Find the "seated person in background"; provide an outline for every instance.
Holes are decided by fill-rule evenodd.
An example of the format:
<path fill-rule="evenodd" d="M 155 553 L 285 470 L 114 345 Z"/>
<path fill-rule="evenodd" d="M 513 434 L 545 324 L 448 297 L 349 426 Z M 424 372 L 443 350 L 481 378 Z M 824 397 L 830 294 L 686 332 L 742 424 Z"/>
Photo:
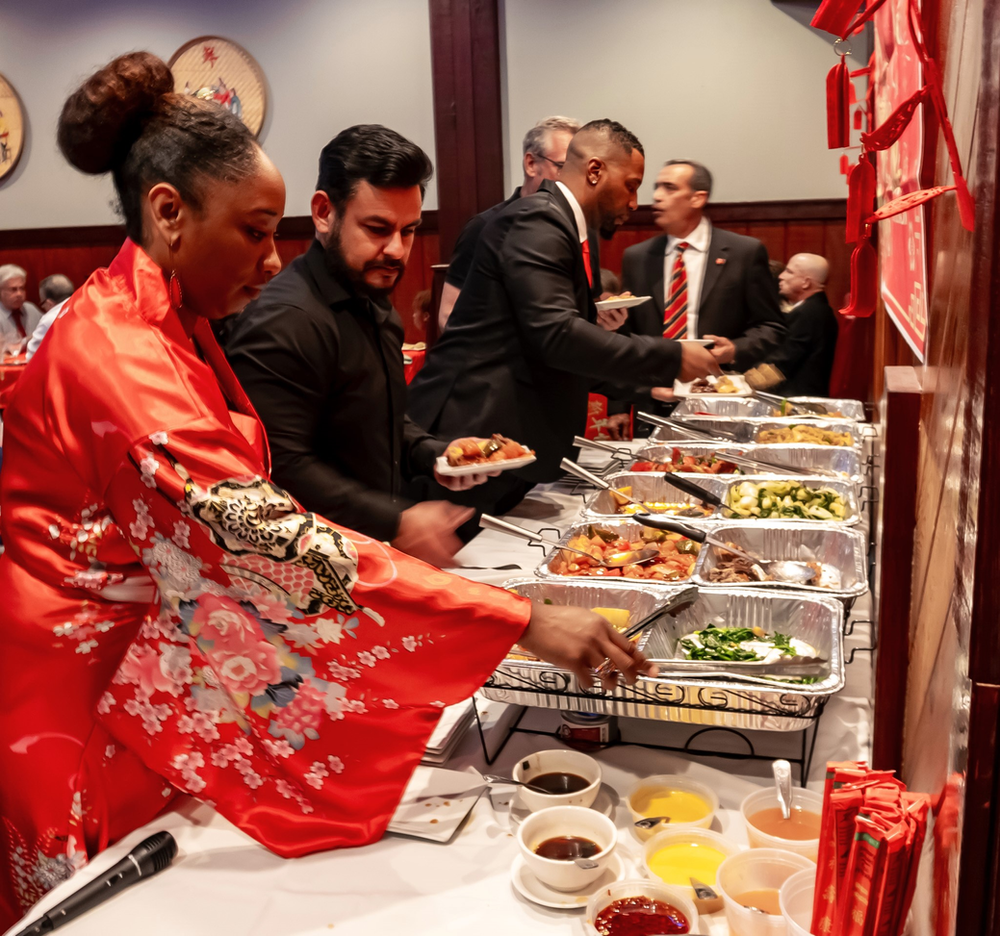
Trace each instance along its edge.
<path fill-rule="evenodd" d="M 607 239 L 634 212 L 644 169 L 643 149 L 637 138 L 619 123 L 601 119 L 585 125 L 573 139 L 558 182 L 544 181 L 535 196 L 516 200 L 495 215 L 483 232 L 470 271 L 446 331 L 430 350 L 425 365 L 410 386 L 408 413 L 424 428 L 440 435 L 481 435 L 498 432 L 536 451 L 536 463 L 504 474 L 485 487 L 452 498 L 489 512 L 503 512 L 518 504 L 533 484 L 557 479 L 562 457 L 575 455 L 572 438 L 584 430 L 589 391 L 606 392 L 601 385 L 612 380 L 623 395 L 639 387 L 669 387 L 677 376 L 688 379 L 718 371 L 713 356 L 702 347 L 642 336 L 630 337 L 607 331 L 597 324 L 591 278 L 598 264 L 587 230 L 594 229 Z"/>
<path fill-rule="evenodd" d="M 444 485 L 461 489 L 486 481 L 485 473 L 459 478 L 438 477 L 433 462 L 445 452 L 446 442 L 431 437 L 405 416 L 406 394 L 402 354 L 404 326 L 388 298 L 404 272 L 421 216 L 423 194 L 433 168 L 423 150 L 393 131 L 378 125 L 359 125 L 343 131 L 324 148 L 311 209 L 317 236 L 308 251 L 280 272 L 231 327 L 224 347 L 231 365 L 267 430 L 273 462 L 272 477 L 306 508 L 438 566 L 449 564 L 460 543 L 452 533 L 470 514 L 440 499 Z M 434 477 L 427 503 L 412 504 L 400 498 L 401 483 L 418 475 Z"/>
<path fill-rule="evenodd" d="M 447 272 L 438 314 L 438 331 L 443 332 L 471 267 L 476 245 L 486 225 L 495 214 L 518 198 L 535 193 L 542 181 L 556 179 L 565 162 L 570 141 L 580 127 L 579 121 L 563 116 L 554 116 L 540 120 L 523 138 L 523 182 L 507 200 L 484 211 L 468 221 L 456 242 Z"/>
<path fill-rule="evenodd" d="M 4 347 L 27 342 L 42 316 L 42 312 L 33 304 L 26 301 L 27 291 L 27 272 L 22 268 L 13 264 L 0 265 L 0 354 Z"/>
<path fill-rule="evenodd" d="M 779 346 L 785 330 L 776 285 L 769 268 L 767 250 L 759 240 L 714 228 L 704 212 L 712 189 L 712 177 L 707 168 L 693 160 L 669 160 L 657 175 L 653 203 L 654 219 L 664 233 L 627 249 L 623 257 L 623 286 L 634 295 L 651 295 L 650 301 L 630 309 L 624 332 L 672 339 L 703 338 L 715 341 L 712 353 L 718 363 L 741 371 L 765 359 L 768 353 Z"/>
<path fill-rule="evenodd" d="M 75 290 L 74 284 L 67 276 L 60 274 L 54 274 L 43 279 L 39 285 L 40 308 L 45 313 L 35 328 L 28 343 L 26 357 L 29 361 L 34 356 L 52 325 L 61 313 L 65 303 Z"/>
<path fill-rule="evenodd" d="M 828 262 L 819 255 L 802 253 L 792 257 L 781 275 L 780 289 L 783 297 L 792 304 L 788 317 L 788 332 L 781 347 L 766 359 L 785 376 L 785 381 L 768 392 L 786 396 L 827 396 L 838 336 L 838 321 L 824 291 L 828 273 Z"/>

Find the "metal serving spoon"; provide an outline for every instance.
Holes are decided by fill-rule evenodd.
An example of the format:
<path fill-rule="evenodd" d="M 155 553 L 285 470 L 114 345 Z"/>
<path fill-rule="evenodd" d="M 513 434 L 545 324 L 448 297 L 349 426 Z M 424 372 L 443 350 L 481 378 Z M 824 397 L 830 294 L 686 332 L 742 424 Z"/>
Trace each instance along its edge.
<path fill-rule="evenodd" d="M 483 776 L 483 780 L 489 784 L 506 784 L 518 786 L 522 786 L 537 793 L 548 795 L 559 795 L 554 794 L 550 791 L 530 783 L 516 780 L 512 778 L 498 775 L 488 774 Z"/>
<path fill-rule="evenodd" d="M 772 575 L 783 581 L 799 584 L 807 584 L 816 578 L 816 571 L 804 563 L 787 560 L 769 560 L 759 559 L 731 545 L 702 529 L 689 526 L 659 514 L 652 513 L 640 502 L 620 492 L 609 482 L 595 475 L 568 459 L 562 459 L 561 468 L 596 486 L 612 492 L 640 507 L 639 511 L 631 515 L 636 521 L 648 527 L 677 533 L 699 543 L 708 543 L 742 558 L 759 567 L 763 578 L 766 568 L 771 570 Z M 688 494 L 721 506 L 722 500 L 687 479 L 675 479 L 670 475 L 664 475 L 664 480 Z"/>
<path fill-rule="evenodd" d="M 688 433 L 698 437 L 714 441 L 723 440 L 743 444 L 747 444 L 735 434 L 725 430 L 714 428 L 710 430 L 692 426 L 676 418 L 666 418 L 643 412 L 638 412 L 637 419 L 655 426 L 673 429 Z"/>
<path fill-rule="evenodd" d="M 757 390 L 753 390 L 753 396 L 760 399 L 764 402 L 777 406 L 786 405 L 790 410 L 786 415 L 816 415 L 827 416 L 830 412 L 829 408 L 822 404 L 813 402 L 801 401 L 794 402 L 787 398 Z"/>
<path fill-rule="evenodd" d="M 634 827 L 646 830 L 651 829 L 661 823 L 668 823 L 671 821 L 670 817 L 664 816 L 658 817 L 647 817 L 634 822 Z"/>
<path fill-rule="evenodd" d="M 480 527 L 514 536 L 533 543 L 538 543 L 554 549 L 565 550 L 585 556 L 600 566 L 606 568 L 620 568 L 627 565 L 642 564 L 659 557 L 659 549 L 654 547 L 637 550 L 630 550 L 613 554 L 605 560 L 595 558 L 589 552 L 561 544 L 530 530 L 486 514 L 480 517 Z"/>

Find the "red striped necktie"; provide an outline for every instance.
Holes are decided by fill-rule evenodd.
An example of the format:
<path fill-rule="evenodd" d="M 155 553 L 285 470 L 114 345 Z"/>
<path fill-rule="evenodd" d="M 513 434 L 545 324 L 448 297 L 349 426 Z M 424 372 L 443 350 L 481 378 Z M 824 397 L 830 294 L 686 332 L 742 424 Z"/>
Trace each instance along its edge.
<path fill-rule="evenodd" d="M 683 254 L 689 245 L 686 241 L 676 244 L 676 255 L 672 270 L 668 295 L 665 306 L 663 334 L 663 338 L 674 340 L 686 338 L 687 332 L 688 284 Z"/>

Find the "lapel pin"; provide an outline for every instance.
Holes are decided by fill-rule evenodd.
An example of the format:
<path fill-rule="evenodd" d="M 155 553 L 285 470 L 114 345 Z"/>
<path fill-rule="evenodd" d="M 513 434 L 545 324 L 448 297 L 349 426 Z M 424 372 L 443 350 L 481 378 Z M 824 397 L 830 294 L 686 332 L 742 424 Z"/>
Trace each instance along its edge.
<path fill-rule="evenodd" d="M 720 257 L 715 260 L 717 265 L 723 265 L 726 263 L 726 259 L 721 257 Z"/>

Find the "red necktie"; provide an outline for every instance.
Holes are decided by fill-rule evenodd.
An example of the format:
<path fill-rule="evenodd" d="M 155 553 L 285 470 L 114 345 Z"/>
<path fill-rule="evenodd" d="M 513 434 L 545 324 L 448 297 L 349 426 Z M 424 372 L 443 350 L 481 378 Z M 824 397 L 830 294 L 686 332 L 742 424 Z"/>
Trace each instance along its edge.
<path fill-rule="evenodd" d="M 19 308 L 11 311 L 13 321 L 17 328 L 21 338 L 27 337 L 22 318 L 23 308 Z"/>
<path fill-rule="evenodd" d="M 588 284 L 592 287 L 593 285 L 593 274 L 591 264 L 591 257 L 589 244 L 589 240 L 582 241 L 582 250 Z"/>
<path fill-rule="evenodd" d="M 687 277 L 683 254 L 689 245 L 687 242 L 681 242 L 676 245 L 677 252 L 671 275 L 668 297 L 665 305 L 663 335 L 664 339 L 684 339 L 687 334 L 687 318 L 688 300 Z"/>

